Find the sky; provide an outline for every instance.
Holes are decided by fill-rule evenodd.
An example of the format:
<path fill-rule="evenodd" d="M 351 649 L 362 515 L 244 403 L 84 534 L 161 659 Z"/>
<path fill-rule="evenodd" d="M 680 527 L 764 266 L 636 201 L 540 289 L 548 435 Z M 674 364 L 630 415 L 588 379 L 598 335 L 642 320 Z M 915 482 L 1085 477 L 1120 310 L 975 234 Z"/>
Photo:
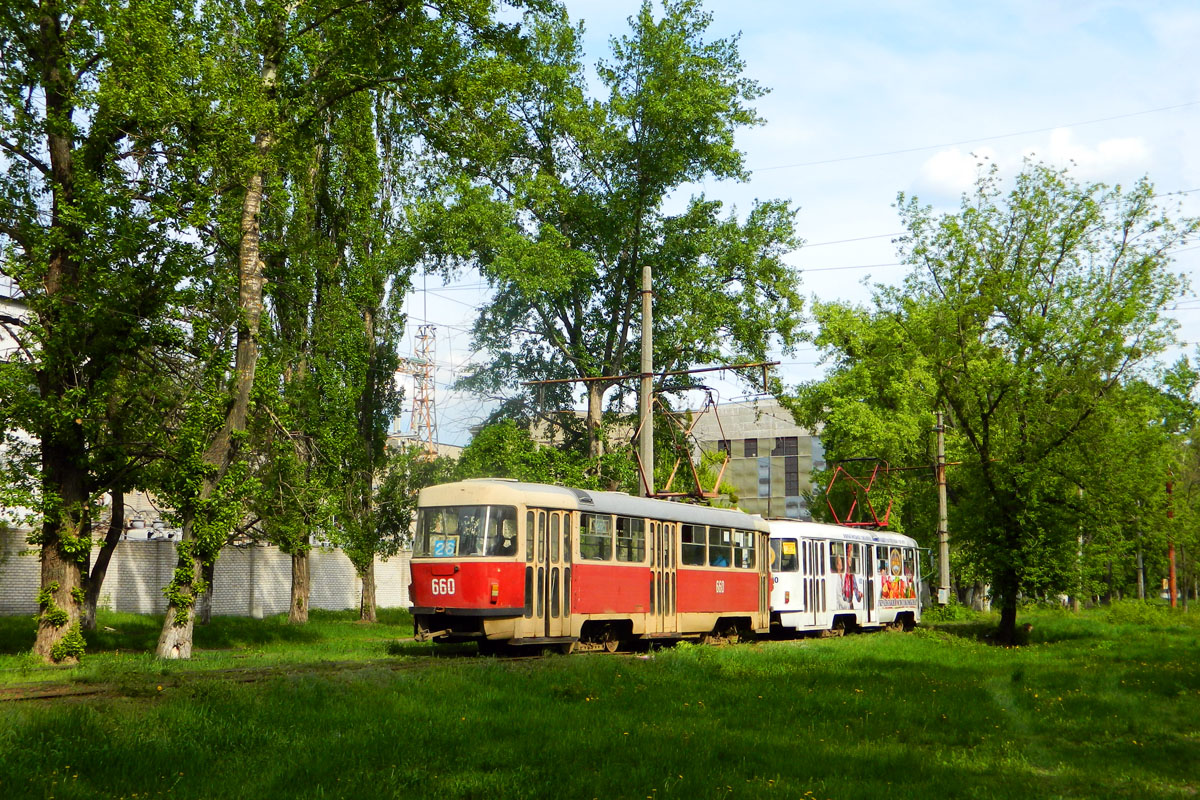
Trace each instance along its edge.
<path fill-rule="evenodd" d="M 1125 185 L 1148 175 L 1164 203 L 1179 204 L 1178 215 L 1200 216 L 1200 78 L 1193 52 L 1200 39 L 1200 2 L 1052 0 L 961 2 L 809 2 L 805 0 L 708 0 L 711 37 L 739 36 L 746 74 L 771 90 L 754 105 L 766 122 L 737 136 L 752 178 L 746 183 L 712 182 L 690 188 L 745 213 L 756 199 L 787 199 L 800 208 L 796 230 L 806 244 L 786 259 L 801 272 L 803 294 L 812 299 L 867 302 L 870 283 L 896 283 L 905 275 L 892 240 L 901 232 L 894 204 L 899 191 L 941 211 L 953 211 L 977 175 L 978 156 L 986 156 L 1010 179 L 1028 155 L 1070 170 L 1076 179 Z M 448 286 L 436 278 L 418 276 L 408 301 L 409 327 L 401 354 L 413 353 L 417 325 L 435 324 L 438 439 L 464 445 L 490 408 L 486 400 L 451 390 L 464 367 L 487 356 L 471 352 L 469 330 L 487 291 L 478 275 L 467 273 Z M 610 38 L 624 34 L 641 0 L 566 0 L 571 18 L 585 22 L 586 64 L 607 55 Z M 820 378 L 821 368 L 811 347 L 802 346 L 796 353 L 779 356 L 785 385 Z M 1174 310 L 1187 353 L 1200 343 L 1200 301 L 1193 290 Z M 1175 267 L 1200 287 L 1200 244 L 1178 252 Z M 746 387 L 714 379 L 721 402 L 744 396 Z M 407 412 L 396 424 L 400 431 L 411 426 Z"/>

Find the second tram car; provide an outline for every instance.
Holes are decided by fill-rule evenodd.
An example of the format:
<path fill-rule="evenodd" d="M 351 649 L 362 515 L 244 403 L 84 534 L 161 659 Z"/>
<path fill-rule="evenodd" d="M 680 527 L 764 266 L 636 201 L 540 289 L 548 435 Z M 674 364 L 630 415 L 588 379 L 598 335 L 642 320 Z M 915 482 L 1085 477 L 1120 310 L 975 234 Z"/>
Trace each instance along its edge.
<path fill-rule="evenodd" d="M 411 573 L 410 595 L 417 636 L 438 641 L 477 641 L 485 653 L 501 644 L 557 644 L 567 649 L 616 649 L 620 642 L 742 633 L 766 633 L 770 626 L 769 527 L 763 519 L 737 511 L 702 507 L 626 495 L 486 478 L 434 486 L 421 490 Z"/>
<path fill-rule="evenodd" d="M 771 520 L 771 621 L 773 630 L 799 632 L 888 627 L 913 628 L 920 620 L 918 547 L 916 541 L 900 534 L 789 520 Z"/>

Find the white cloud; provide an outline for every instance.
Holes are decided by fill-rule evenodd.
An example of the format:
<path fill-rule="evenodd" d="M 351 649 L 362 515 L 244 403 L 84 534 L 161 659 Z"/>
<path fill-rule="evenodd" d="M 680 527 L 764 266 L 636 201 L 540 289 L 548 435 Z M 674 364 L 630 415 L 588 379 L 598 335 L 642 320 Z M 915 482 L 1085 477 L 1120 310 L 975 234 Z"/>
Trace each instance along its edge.
<path fill-rule="evenodd" d="M 986 165 L 996 159 L 996 153 L 992 148 L 981 147 L 969 152 L 965 152 L 956 147 L 940 152 L 928 159 L 921 165 L 918 183 L 918 193 L 930 193 L 941 196 L 957 196 L 971 188 Z"/>
<path fill-rule="evenodd" d="M 1116 138 L 1104 140 L 1093 146 L 1076 141 L 1072 129 L 1061 128 L 1051 131 L 1047 146 L 1028 148 L 1024 154 L 1059 166 L 1069 166 L 1076 177 L 1087 179 L 1104 179 L 1116 174 L 1125 174 L 1132 170 L 1144 171 L 1149 165 L 1151 154 L 1150 148 L 1141 137 Z"/>

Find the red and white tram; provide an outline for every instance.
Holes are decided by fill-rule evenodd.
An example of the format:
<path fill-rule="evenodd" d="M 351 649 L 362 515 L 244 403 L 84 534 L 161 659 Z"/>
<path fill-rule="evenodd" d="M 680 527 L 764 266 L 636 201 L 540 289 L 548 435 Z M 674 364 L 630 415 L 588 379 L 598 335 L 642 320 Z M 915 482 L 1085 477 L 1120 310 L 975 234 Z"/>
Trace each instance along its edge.
<path fill-rule="evenodd" d="M 746 513 L 596 491 L 486 478 L 435 486 L 421 490 L 409 589 L 417 636 L 438 641 L 477 641 L 484 652 L 502 644 L 557 644 L 566 648 L 615 650 L 619 642 L 769 631 L 768 523 Z"/>
<path fill-rule="evenodd" d="M 900 534 L 789 520 L 770 521 L 772 629 L 797 632 L 887 627 L 911 628 L 920 621 L 918 545 L 915 540 Z"/>

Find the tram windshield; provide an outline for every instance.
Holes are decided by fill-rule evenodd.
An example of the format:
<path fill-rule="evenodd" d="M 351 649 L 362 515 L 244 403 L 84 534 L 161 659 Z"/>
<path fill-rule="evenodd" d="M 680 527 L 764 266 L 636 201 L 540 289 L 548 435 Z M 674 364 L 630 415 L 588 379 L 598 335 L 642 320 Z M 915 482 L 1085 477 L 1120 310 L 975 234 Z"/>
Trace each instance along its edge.
<path fill-rule="evenodd" d="M 511 506 L 454 506 L 450 507 L 426 507 L 419 510 L 416 540 L 414 544 L 414 557 L 513 556 L 517 551 L 516 508 Z"/>

